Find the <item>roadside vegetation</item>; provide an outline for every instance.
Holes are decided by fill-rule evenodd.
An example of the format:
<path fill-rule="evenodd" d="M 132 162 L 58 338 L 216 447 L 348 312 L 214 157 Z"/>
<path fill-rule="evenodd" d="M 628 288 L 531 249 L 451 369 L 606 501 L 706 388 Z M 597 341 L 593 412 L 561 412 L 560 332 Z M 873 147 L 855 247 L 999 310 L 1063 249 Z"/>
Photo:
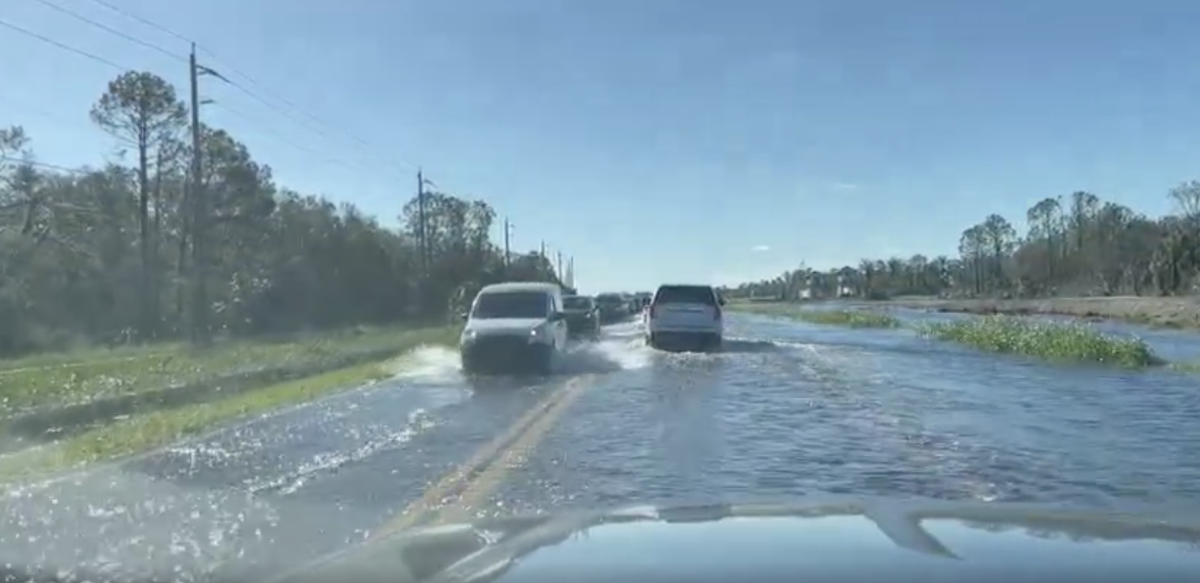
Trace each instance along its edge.
<path fill-rule="evenodd" d="M 730 310 L 784 317 L 815 324 L 841 326 L 853 328 L 897 328 L 902 325 L 899 320 L 887 314 L 865 310 L 821 310 L 805 309 L 793 304 L 773 303 L 735 302 L 728 305 Z"/>
<path fill-rule="evenodd" d="M 304 402 L 350 388 L 357 387 L 389 377 L 405 364 L 402 357 L 391 361 L 367 363 L 335 370 L 312 376 L 267 386 L 254 391 L 211 400 L 180 408 L 155 410 L 113 421 L 64 440 L 11 453 L 0 457 L 0 481 L 37 478 L 92 463 L 111 460 L 163 446 L 204 432 L 224 423 L 270 412 L 285 406 Z"/>
<path fill-rule="evenodd" d="M 1125 338 L 1103 333 L 1083 323 L 1041 321 L 1027 318 L 997 315 L 984 317 L 928 324 L 917 327 L 920 334 L 933 339 L 956 342 L 986 351 L 1032 356 L 1054 361 L 1086 362 L 1134 368 L 1165 364 L 1142 339 L 1133 337 Z"/>
<path fill-rule="evenodd" d="M 909 326 L 919 334 L 930 339 L 955 342 L 990 352 L 1025 355 L 1059 362 L 1085 362 L 1133 368 L 1166 364 L 1142 339 L 1104 333 L 1082 322 L 1060 322 L 1013 316 L 994 315 L 939 323 L 920 323 Z M 906 324 L 889 314 L 867 310 L 830 310 L 806 308 L 794 303 L 770 302 L 732 302 L 728 305 L 734 310 L 795 319 L 812 323 L 858 328 L 903 328 Z"/>
<path fill-rule="evenodd" d="M 1193 301 L 1200 282 L 1200 182 L 1190 180 L 1167 191 L 1177 212 L 1156 218 L 1084 191 L 1046 198 L 1032 205 L 1020 220 L 1028 225 L 1023 234 L 1011 219 L 992 213 L 960 234 L 957 256 L 923 256 L 862 259 L 859 263 L 826 270 L 811 269 L 803 264 L 766 281 L 748 282 L 721 290 L 727 298 L 772 298 L 785 301 L 842 297 L 865 301 L 890 300 L 905 303 L 916 299 L 929 308 L 979 313 L 1052 313 L 1092 318 L 1112 318 L 1160 326 L 1200 329 L 1200 302 Z"/>
<path fill-rule="evenodd" d="M 100 167 L 67 168 L 38 158 L 32 138 L 19 125 L 0 130 L 0 467 L 43 471 L 156 447 L 220 423 L 363 384 L 403 363 L 402 354 L 421 344 L 452 344 L 461 325 L 451 315 L 483 285 L 503 280 L 560 281 L 550 261 L 541 252 L 508 252 L 489 238 L 498 214 L 486 201 L 463 198 L 438 189 L 429 181 L 400 208 L 399 228 L 387 226 L 347 204 L 293 191 L 275 182 L 270 168 L 228 131 L 201 123 L 198 149 L 193 149 L 188 116 L 175 87 L 154 73 L 130 71 L 115 77 L 103 90 L 89 113 L 94 126 L 111 136 L 120 161 Z"/>

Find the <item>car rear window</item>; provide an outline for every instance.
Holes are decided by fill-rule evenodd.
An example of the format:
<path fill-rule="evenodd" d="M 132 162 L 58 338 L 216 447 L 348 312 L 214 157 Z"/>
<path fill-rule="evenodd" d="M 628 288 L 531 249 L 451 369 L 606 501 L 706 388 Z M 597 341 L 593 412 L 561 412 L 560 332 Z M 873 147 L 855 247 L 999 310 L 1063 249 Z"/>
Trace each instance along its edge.
<path fill-rule="evenodd" d="M 597 297 L 597 302 L 601 304 L 618 304 L 622 302 L 620 296 L 613 294 L 602 294 Z"/>
<path fill-rule="evenodd" d="M 563 301 L 565 309 L 590 309 L 592 306 L 591 298 L 575 296 L 577 297 L 565 297 Z"/>
<path fill-rule="evenodd" d="M 687 303 L 702 304 L 711 306 L 717 304 L 715 295 L 711 288 L 706 286 L 690 286 L 680 285 L 678 286 L 664 286 L 659 289 L 655 297 L 655 303 L 661 304 L 666 303 Z"/>
<path fill-rule="evenodd" d="M 516 291 L 512 292 L 492 292 L 479 295 L 471 317 L 478 319 L 509 318 L 543 318 L 548 316 L 549 308 L 549 301 L 546 293 L 531 291 Z"/>

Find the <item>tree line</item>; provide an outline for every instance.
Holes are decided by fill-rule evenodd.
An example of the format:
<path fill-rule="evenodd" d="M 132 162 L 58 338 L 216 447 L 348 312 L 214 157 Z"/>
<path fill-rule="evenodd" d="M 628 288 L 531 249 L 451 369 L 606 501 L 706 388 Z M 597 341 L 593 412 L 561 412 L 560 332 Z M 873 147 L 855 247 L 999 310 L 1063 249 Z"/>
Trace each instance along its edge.
<path fill-rule="evenodd" d="M 37 161 L 31 137 L 19 125 L 0 130 L 0 357 L 85 344 L 142 342 L 183 338 L 206 344 L 215 336 L 273 335 L 367 324 L 441 322 L 479 287 L 500 280 L 558 281 L 550 262 L 537 251 L 507 255 L 488 236 L 498 213 L 489 203 L 437 191 L 425 192 L 423 213 L 416 195 L 401 208 L 400 229 L 387 229 L 352 205 L 294 191 L 274 182 L 270 166 L 254 158 L 248 148 L 226 130 L 201 124 L 193 142 L 189 112 L 172 85 L 154 73 L 130 71 L 113 79 L 90 110 L 90 117 L 134 163 L 130 167 L 113 162 L 102 167 L 62 168 Z"/>
<path fill-rule="evenodd" d="M 903 295 L 962 297 L 1034 298 L 1052 296 L 1181 295 L 1193 292 L 1200 278 L 1200 182 L 1188 181 L 1167 192 L 1178 211 L 1156 219 L 1085 191 L 1042 199 L 1026 210 L 1027 229 L 1022 236 L 1009 219 L 994 213 L 964 230 L 959 238 L 958 257 L 917 255 L 884 259 L 863 259 L 859 264 L 820 272 L 802 266 L 772 279 L 746 283 L 724 290 L 730 297 L 769 297 L 783 299 L 845 297 L 880 299 Z"/>

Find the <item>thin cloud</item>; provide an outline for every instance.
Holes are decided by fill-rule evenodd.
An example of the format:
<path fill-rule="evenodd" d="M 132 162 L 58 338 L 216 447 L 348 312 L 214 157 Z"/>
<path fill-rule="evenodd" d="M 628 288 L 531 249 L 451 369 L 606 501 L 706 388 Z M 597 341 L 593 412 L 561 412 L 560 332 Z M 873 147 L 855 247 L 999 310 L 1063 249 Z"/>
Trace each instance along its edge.
<path fill-rule="evenodd" d="M 753 247 L 752 246 L 751 251 L 756 252 L 765 252 L 770 250 L 770 247 L 767 245 L 757 245 Z"/>
<path fill-rule="evenodd" d="M 858 184 L 849 182 L 836 182 L 831 185 L 836 190 L 856 190 L 861 187 Z"/>

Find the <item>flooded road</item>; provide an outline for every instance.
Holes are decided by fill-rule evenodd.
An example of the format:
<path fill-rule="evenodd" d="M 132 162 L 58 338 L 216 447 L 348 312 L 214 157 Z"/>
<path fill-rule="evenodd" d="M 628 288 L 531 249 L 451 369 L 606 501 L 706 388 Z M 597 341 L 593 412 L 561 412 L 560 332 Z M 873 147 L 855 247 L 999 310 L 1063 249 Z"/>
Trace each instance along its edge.
<path fill-rule="evenodd" d="M 113 469 L 10 493 L 0 518 L 0 559 L 68 570 L 83 565 L 94 573 L 172 573 L 179 580 L 195 579 L 215 569 L 268 569 L 351 544 L 378 532 L 424 495 L 427 509 L 456 507 L 458 517 L 651 502 L 782 497 L 827 493 L 1060 503 L 1089 509 L 1160 503 L 1200 510 L 1200 380 L 1180 373 L 1055 366 L 1017 357 L 1000 357 L 923 339 L 906 330 L 848 330 L 740 314 L 730 316 L 726 351 L 711 355 L 657 353 L 643 346 L 635 324 L 612 326 L 601 343 L 576 349 L 564 374 L 545 380 L 506 380 L 470 385 L 459 374 L 454 353 L 432 348 L 414 355 L 416 365 L 387 383 L 279 413 Z M 1172 333 L 1146 336 L 1163 355 L 1200 354 L 1200 337 Z M 443 478 L 492 446 L 502 460 L 450 487 Z M 543 404 L 570 391 L 572 400 L 526 422 L 531 429 L 503 444 L 496 438 Z"/>

